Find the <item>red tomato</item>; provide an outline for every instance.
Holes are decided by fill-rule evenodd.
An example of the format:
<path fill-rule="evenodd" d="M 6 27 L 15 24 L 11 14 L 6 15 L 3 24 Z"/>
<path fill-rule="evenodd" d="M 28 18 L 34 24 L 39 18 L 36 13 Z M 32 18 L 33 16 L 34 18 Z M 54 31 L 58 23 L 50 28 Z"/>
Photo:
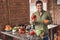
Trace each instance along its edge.
<path fill-rule="evenodd" d="M 30 34 L 31 35 L 33 36 L 35 33 L 34 31 L 31 31 Z"/>
<path fill-rule="evenodd" d="M 21 30 L 24 31 L 24 27 L 20 27 Z"/>
<path fill-rule="evenodd" d="M 32 20 L 36 18 L 36 15 L 33 15 L 32 18 Z"/>

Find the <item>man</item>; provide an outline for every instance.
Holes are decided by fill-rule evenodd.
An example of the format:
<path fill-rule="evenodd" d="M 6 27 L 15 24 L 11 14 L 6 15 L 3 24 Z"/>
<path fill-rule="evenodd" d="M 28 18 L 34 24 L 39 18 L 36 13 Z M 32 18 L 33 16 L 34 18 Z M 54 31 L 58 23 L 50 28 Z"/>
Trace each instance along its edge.
<path fill-rule="evenodd" d="M 52 23 L 52 18 L 49 12 L 43 10 L 43 5 L 42 1 L 36 1 L 36 5 L 37 11 L 32 14 L 31 22 L 30 23 L 36 26 L 35 27 L 36 34 L 38 37 L 39 38 L 35 40 L 43 40 L 41 39 L 45 40 L 48 40 L 49 33 L 48 35 L 49 32 L 48 31 L 47 25 Z M 32 20 L 34 14 L 35 16 L 34 20 L 33 18 Z"/>

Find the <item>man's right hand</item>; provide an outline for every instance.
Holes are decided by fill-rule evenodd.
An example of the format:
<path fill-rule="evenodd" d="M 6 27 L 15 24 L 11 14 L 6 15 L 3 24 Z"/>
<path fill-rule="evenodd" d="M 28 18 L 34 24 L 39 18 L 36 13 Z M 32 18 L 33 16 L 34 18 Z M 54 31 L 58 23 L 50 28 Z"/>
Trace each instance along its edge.
<path fill-rule="evenodd" d="M 36 19 L 32 19 L 32 22 L 36 22 Z"/>
<path fill-rule="evenodd" d="M 32 15 L 31 20 L 32 18 L 32 22 L 36 22 L 36 15 Z"/>

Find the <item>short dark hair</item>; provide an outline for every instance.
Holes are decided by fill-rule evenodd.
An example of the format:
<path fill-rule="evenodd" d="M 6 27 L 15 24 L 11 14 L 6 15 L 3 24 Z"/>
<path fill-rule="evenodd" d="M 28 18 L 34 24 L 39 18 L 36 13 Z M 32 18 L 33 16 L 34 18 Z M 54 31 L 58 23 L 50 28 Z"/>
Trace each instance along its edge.
<path fill-rule="evenodd" d="M 42 1 L 38 1 L 40 0 L 36 1 L 36 5 L 41 3 L 42 4 L 43 4 Z"/>

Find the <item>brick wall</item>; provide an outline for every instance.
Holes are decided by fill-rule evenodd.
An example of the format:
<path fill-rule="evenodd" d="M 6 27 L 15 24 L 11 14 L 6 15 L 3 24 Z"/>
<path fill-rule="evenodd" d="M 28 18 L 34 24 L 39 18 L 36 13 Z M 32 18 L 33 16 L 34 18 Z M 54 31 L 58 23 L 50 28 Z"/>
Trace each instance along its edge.
<path fill-rule="evenodd" d="M 27 23 L 27 25 L 30 19 L 29 8 L 29 0 L 0 0 L 0 29 L 1 31 L 3 27 L 4 28 L 5 25 L 8 24 L 12 26 L 18 24 L 16 25 L 23 23 Z"/>
<path fill-rule="evenodd" d="M 60 5 L 57 5 L 57 0 L 48 0 L 48 10 L 52 15 L 53 20 L 54 24 L 59 24 L 60 26 Z"/>
<path fill-rule="evenodd" d="M 7 24 L 8 24 L 8 13 L 6 3 L 6 1 L 0 0 L 0 30 L 2 30 L 3 26 Z"/>
<path fill-rule="evenodd" d="M 59 24 L 60 26 L 60 5 L 57 5 L 56 1 L 57 3 L 57 0 L 54 0 L 54 10 L 56 22 L 56 24 Z"/>
<path fill-rule="evenodd" d="M 14 1 L 10 0 L 9 1 L 9 9 L 10 13 L 9 11 L 10 19 L 10 23 L 11 25 L 24 23 L 28 23 L 29 21 L 30 16 L 29 11 L 29 1 L 27 0 L 12 0 Z"/>

